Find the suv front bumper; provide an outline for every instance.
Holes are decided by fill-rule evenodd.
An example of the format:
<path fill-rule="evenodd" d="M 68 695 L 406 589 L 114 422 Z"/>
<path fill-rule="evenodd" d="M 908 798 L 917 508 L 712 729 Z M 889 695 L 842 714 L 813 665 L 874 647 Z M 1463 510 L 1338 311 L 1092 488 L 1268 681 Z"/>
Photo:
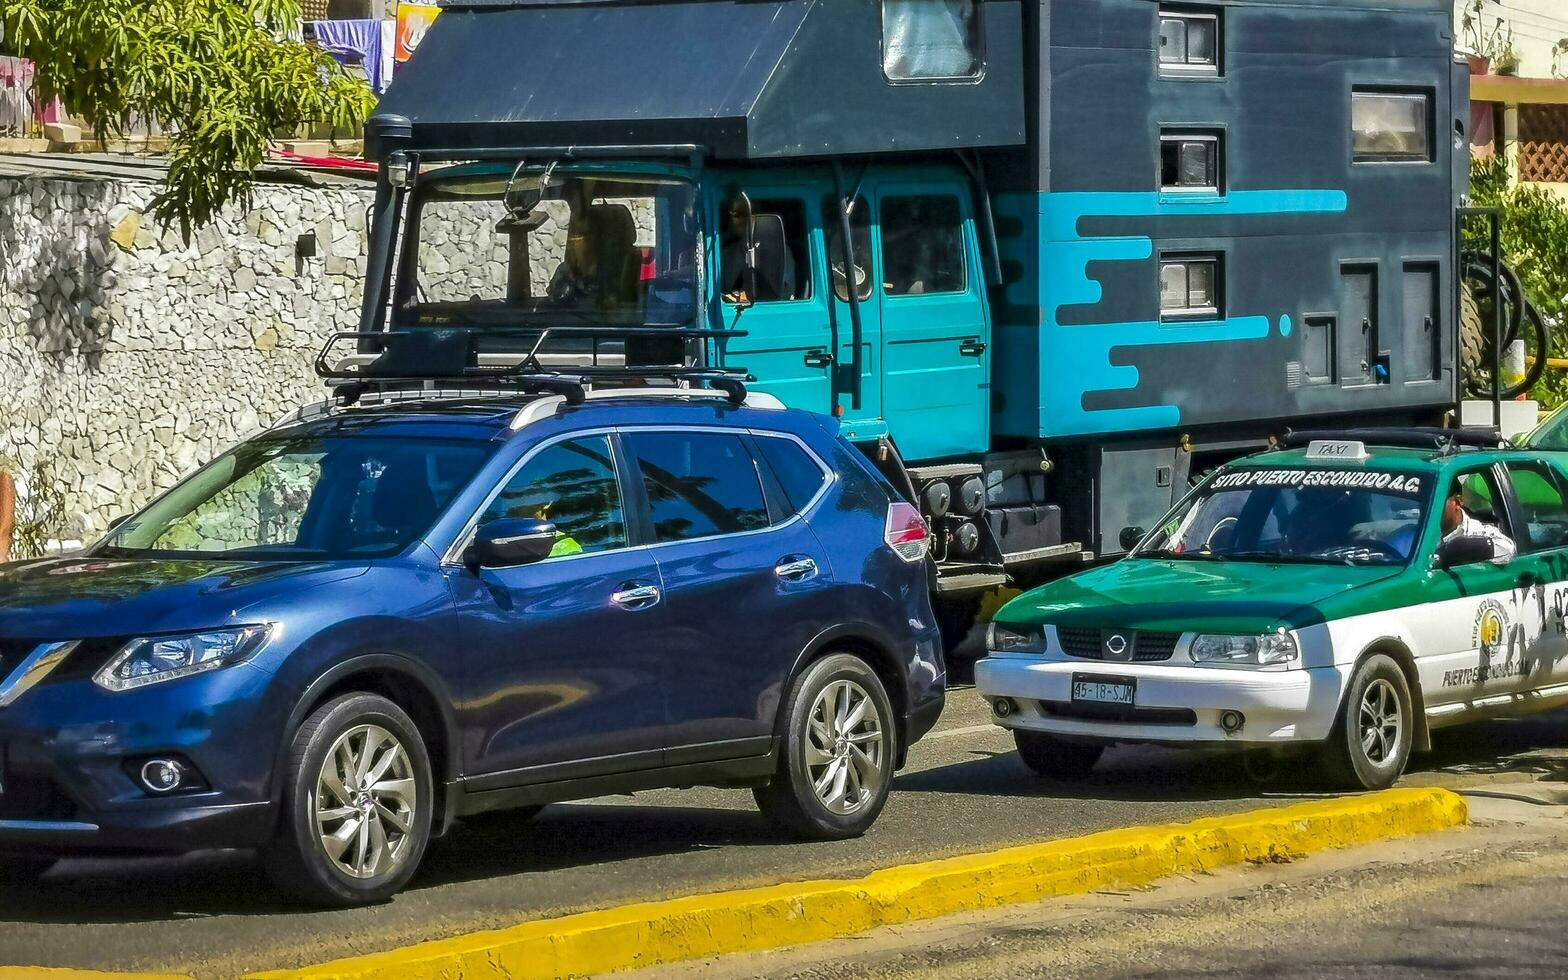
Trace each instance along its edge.
<path fill-rule="evenodd" d="M 0 714 L 0 850 L 67 853 L 82 851 L 185 851 L 205 848 L 258 846 L 271 838 L 274 811 L 269 796 L 281 722 L 266 705 L 269 674 L 243 663 L 219 671 L 123 693 L 105 692 L 85 679 L 38 686 Z M 162 796 L 147 789 L 135 777 L 142 759 L 176 757 L 196 771 L 195 785 Z"/>

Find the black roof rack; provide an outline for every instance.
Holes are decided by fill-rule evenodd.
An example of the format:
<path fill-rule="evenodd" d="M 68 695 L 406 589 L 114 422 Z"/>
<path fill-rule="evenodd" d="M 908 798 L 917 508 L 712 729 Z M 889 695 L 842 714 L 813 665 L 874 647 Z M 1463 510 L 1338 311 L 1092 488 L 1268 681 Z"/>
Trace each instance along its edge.
<path fill-rule="evenodd" d="M 1396 427 L 1356 428 L 1341 430 L 1287 430 L 1281 442 L 1281 446 L 1294 447 L 1305 446 L 1315 441 L 1350 441 L 1385 447 L 1428 449 L 1438 452 L 1451 453 L 1462 447 L 1479 448 L 1498 448 L 1507 444 L 1497 428 L 1462 428 L 1416 427 Z"/>
<path fill-rule="evenodd" d="M 740 332 L 692 328 L 568 326 L 564 327 L 511 328 L 442 327 L 385 331 L 348 331 L 333 333 L 316 357 L 315 372 L 330 385 L 338 406 L 356 405 L 364 394 L 404 391 L 483 390 L 562 395 L 570 405 L 584 402 L 587 388 L 594 380 L 646 381 L 659 380 L 703 384 L 726 395 L 729 401 L 739 407 L 747 398 L 746 382 L 754 380 L 745 369 L 678 365 L 601 365 L 556 369 L 544 366 L 537 357 L 550 336 L 705 338 L 740 336 Z M 533 347 L 513 365 L 491 366 L 479 364 L 478 344 L 481 339 L 500 337 L 535 337 Z M 355 341 L 360 353 L 372 358 L 347 367 L 330 363 L 332 351 L 346 341 Z"/>

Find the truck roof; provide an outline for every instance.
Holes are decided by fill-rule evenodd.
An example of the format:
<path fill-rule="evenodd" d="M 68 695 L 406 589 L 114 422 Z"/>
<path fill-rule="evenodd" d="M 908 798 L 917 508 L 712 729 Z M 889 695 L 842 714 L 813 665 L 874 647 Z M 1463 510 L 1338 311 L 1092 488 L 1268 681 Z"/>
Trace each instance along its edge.
<path fill-rule="evenodd" d="M 677 0 L 603 3 L 464 0 L 446 4 L 407 70 L 398 74 L 366 131 L 369 154 L 378 158 L 403 145 L 428 159 L 472 159 L 476 149 L 501 154 L 573 147 L 577 154 L 633 146 L 644 156 L 661 147 L 669 157 L 697 153 L 735 160 L 1023 145 L 1025 138 L 1025 74 L 1019 0 L 990 0 L 985 6 L 985 71 L 973 84 L 889 84 L 882 71 L 880 4 L 825 0 Z"/>

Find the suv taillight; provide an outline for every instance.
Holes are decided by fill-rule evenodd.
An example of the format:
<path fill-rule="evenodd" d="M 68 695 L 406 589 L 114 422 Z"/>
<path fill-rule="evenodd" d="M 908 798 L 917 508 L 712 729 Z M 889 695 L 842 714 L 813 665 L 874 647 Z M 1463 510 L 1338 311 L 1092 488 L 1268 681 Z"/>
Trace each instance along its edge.
<path fill-rule="evenodd" d="M 900 558 L 910 563 L 922 561 L 928 553 L 930 535 L 923 518 L 917 508 L 907 502 L 897 501 L 891 504 L 885 523 L 885 541 Z"/>

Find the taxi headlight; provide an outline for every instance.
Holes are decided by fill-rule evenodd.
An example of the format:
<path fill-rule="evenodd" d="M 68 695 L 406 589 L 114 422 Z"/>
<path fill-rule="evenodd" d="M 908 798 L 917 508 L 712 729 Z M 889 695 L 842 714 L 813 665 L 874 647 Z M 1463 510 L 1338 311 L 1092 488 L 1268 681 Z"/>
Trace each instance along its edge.
<path fill-rule="evenodd" d="M 1214 666 L 1232 666 L 1253 667 L 1286 664 L 1296 661 L 1299 651 L 1294 638 L 1285 630 L 1261 635 L 1230 635 L 1206 634 L 1195 637 L 1191 649 L 1191 658 L 1196 663 Z"/>
<path fill-rule="evenodd" d="M 987 641 L 987 650 L 996 653 L 1019 653 L 1042 654 L 1046 649 L 1044 626 L 1011 625 L 992 622 L 988 628 Z"/>

